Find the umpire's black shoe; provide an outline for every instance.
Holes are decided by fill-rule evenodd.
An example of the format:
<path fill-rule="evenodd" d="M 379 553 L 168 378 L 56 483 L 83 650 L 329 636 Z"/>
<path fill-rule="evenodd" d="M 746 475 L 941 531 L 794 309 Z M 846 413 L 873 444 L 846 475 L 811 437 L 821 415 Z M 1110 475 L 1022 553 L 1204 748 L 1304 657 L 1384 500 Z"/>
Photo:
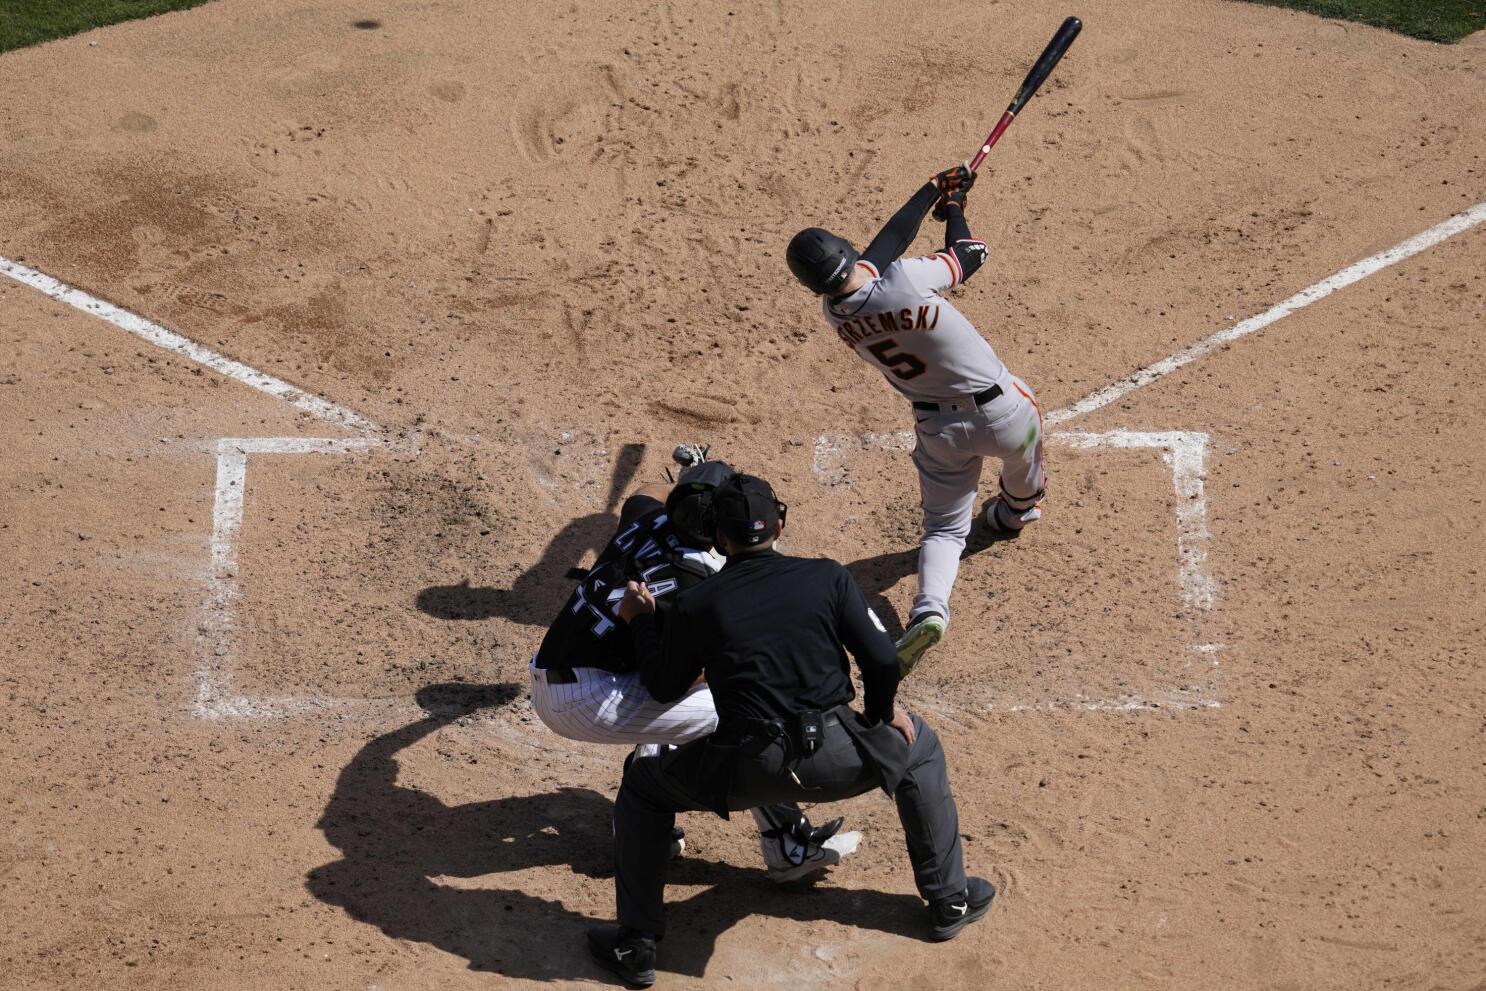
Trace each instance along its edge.
<path fill-rule="evenodd" d="M 588 950 L 595 961 L 634 987 L 648 987 L 655 982 L 655 940 L 647 938 L 634 929 L 614 924 L 606 924 L 589 928 L 587 935 Z"/>
<path fill-rule="evenodd" d="M 807 818 L 802 816 L 795 826 L 795 833 L 797 841 L 805 845 L 823 845 L 838 833 L 844 823 L 844 817 L 838 817 L 820 826 L 811 826 Z"/>
<path fill-rule="evenodd" d="M 988 911 L 995 894 L 995 887 L 983 878 L 971 877 L 965 892 L 931 903 L 930 908 L 933 941 L 944 941 L 954 938 L 966 925 L 983 917 Z"/>

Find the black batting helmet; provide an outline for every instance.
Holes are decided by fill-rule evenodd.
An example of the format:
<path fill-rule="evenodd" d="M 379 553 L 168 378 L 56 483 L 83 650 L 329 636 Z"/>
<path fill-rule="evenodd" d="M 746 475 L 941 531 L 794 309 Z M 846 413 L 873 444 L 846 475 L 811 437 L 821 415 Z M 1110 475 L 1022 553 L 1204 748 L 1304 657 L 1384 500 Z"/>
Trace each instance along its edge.
<path fill-rule="evenodd" d="M 685 470 L 667 497 L 665 505 L 672 528 L 681 542 L 688 547 L 705 550 L 712 547 L 714 536 L 711 515 L 711 498 L 716 489 L 733 477 L 736 471 L 723 461 L 704 461 L 693 465 Z"/>
<path fill-rule="evenodd" d="M 801 231 L 793 237 L 787 249 L 786 258 L 791 271 L 802 284 L 815 293 L 826 294 L 833 292 L 847 281 L 860 255 L 849 242 L 821 228 L 812 227 Z"/>

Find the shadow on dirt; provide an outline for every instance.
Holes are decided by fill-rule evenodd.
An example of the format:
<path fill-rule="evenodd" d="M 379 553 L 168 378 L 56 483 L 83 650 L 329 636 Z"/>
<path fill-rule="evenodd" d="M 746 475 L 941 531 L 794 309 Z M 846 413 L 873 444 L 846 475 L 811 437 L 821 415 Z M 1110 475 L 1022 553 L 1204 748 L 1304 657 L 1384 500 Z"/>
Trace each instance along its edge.
<path fill-rule="evenodd" d="M 492 876 L 543 867 L 593 878 L 612 877 L 611 798 L 589 789 L 563 787 L 554 792 L 451 806 L 417 788 L 398 785 L 396 755 L 464 715 L 508 704 L 518 696 L 518 686 L 436 685 L 417 693 L 427 717 L 369 741 L 343 770 L 318 826 L 342 858 L 308 872 L 305 887 L 317 898 L 394 938 L 426 943 L 466 959 L 471 969 L 514 977 L 553 981 L 600 977 L 602 971 L 588 960 L 582 942 L 586 927 L 600 921 L 567 908 L 561 899 L 529 894 Z M 924 924 L 922 903 L 914 896 L 827 887 L 779 889 L 769 883 L 761 870 L 685 857 L 671 867 L 672 884 L 711 886 L 685 902 L 671 904 L 672 931 L 661 947 L 662 970 L 700 977 L 712 954 L 716 936 L 747 916 L 758 914 L 797 920 L 828 919 L 863 928 L 919 937 Z M 482 769 L 476 773 L 495 786 L 500 771 Z M 740 860 L 758 857 L 751 849 L 739 852 Z"/>
<path fill-rule="evenodd" d="M 445 620 L 485 620 L 498 617 L 522 624 L 545 627 L 550 624 L 571 592 L 575 579 L 569 573 L 584 560 L 597 554 L 615 533 L 619 517 L 608 513 L 596 513 L 570 521 L 553 539 L 533 566 L 518 576 L 510 588 L 471 586 L 467 581 L 459 584 L 432 586 L 423 589 L 415 596 L 415 605 L 423 613 Z"/>
<path fill-rule="evenodd" d="M 621 446 L 614 465 L 605 510 L 569 521 L 551 540 L 538 561 L 518 577 L 509 589 L 485 586 L 471 586 L 467 580 L 459 584 L 426 587 L 415 595 L 415 605 L 421 612 L 445 620 L 486 620 L 499 617 L 525 625 L 547 627 L 559 612 L 580 575 L 574 572 L 585 560 L 596 556 L 615 534 L 618 524 L 618 509 L 643 464 L 647 448 L 644 444 L 628 443 Z"/>
<path fill-rule="evenodd" d="M 896 640 L 903 634 L 904 624 L 896 609 L 886 597 L 886 592 L 907 576 L 916 574 L 919 550 L 915 547 L 910 550 L 891 552 L 854 561 L 845 566 L 861 588 L 868 605 L 882 621 L 890 636 Z"/>
<path fill-rule="evenodd" d="M 961 560 L 983 552 L 998 544 L 1017 540 L 1020 536 L 1020 531 L 1008 531 L 994 530 L 978 515 L 976 521 L 967 539 L 966 546 L 961 555 Z"/>
<path fill-rule="evenodd" d="M 886 597 L 886 593 L 904 578 L 917 574 L 919 550 L 916 546 L 912 549 L 882 554 L 852 562 L 846 566 L 860 586 L 868 604 L 883 622 L 889 634 L 896 640 L 904 631 L 903 619 L 892 604 Z M 961 560 L 986 551 L 997 544 L 1017 539 L 1019 533 L 1007 533 L 993 530 L 978 519 L 969 534 Z"/>

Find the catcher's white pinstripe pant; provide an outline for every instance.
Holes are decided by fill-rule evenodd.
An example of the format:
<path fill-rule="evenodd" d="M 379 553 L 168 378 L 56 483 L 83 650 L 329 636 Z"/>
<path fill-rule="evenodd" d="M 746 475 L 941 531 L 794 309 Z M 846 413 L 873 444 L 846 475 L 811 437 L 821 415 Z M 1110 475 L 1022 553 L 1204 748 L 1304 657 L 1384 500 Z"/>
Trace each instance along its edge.
<path fill-rule="evenodd" d="M 534 657 L 530 666 L 532 703 L 540 719 L 556 734 L 572 740 L 608 744 L 679 744 L 711 734 L 717 726 L 717 715 L 710 689 L 700 684 L 677 702 L 663 703 L 650 698 L 637 672 L 617 674 L 593 667 L 572 667 L 576 683 L 549 684 L 544 671 L 536 667 Z"/>

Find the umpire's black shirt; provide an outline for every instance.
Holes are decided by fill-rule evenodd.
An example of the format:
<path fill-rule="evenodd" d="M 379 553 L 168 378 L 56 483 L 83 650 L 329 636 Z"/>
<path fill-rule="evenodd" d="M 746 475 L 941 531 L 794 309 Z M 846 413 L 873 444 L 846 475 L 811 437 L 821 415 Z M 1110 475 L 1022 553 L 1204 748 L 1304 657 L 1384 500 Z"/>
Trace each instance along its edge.
<path fill-rule="evenodd" d="M 859 587 L 843 566 L 831 560 L 794 558 L 770 550 L 732 555 L 718 575 L 677 595 L 665 620 L 663 634 L 651 615 L 638 615 L 632 623 L 643 685 L 656 700 L 678 700 L 704 671 L 719 714 L 720 731 L 745 718 L 768 719 L 789 717 L 805 710 L 828 710 L 855 698 L 846 651 L 855 657 L 863 677 L 865 715 L 873 721 L 890 719 L 900 671 L 894 644 L 867 608 Z"/>

